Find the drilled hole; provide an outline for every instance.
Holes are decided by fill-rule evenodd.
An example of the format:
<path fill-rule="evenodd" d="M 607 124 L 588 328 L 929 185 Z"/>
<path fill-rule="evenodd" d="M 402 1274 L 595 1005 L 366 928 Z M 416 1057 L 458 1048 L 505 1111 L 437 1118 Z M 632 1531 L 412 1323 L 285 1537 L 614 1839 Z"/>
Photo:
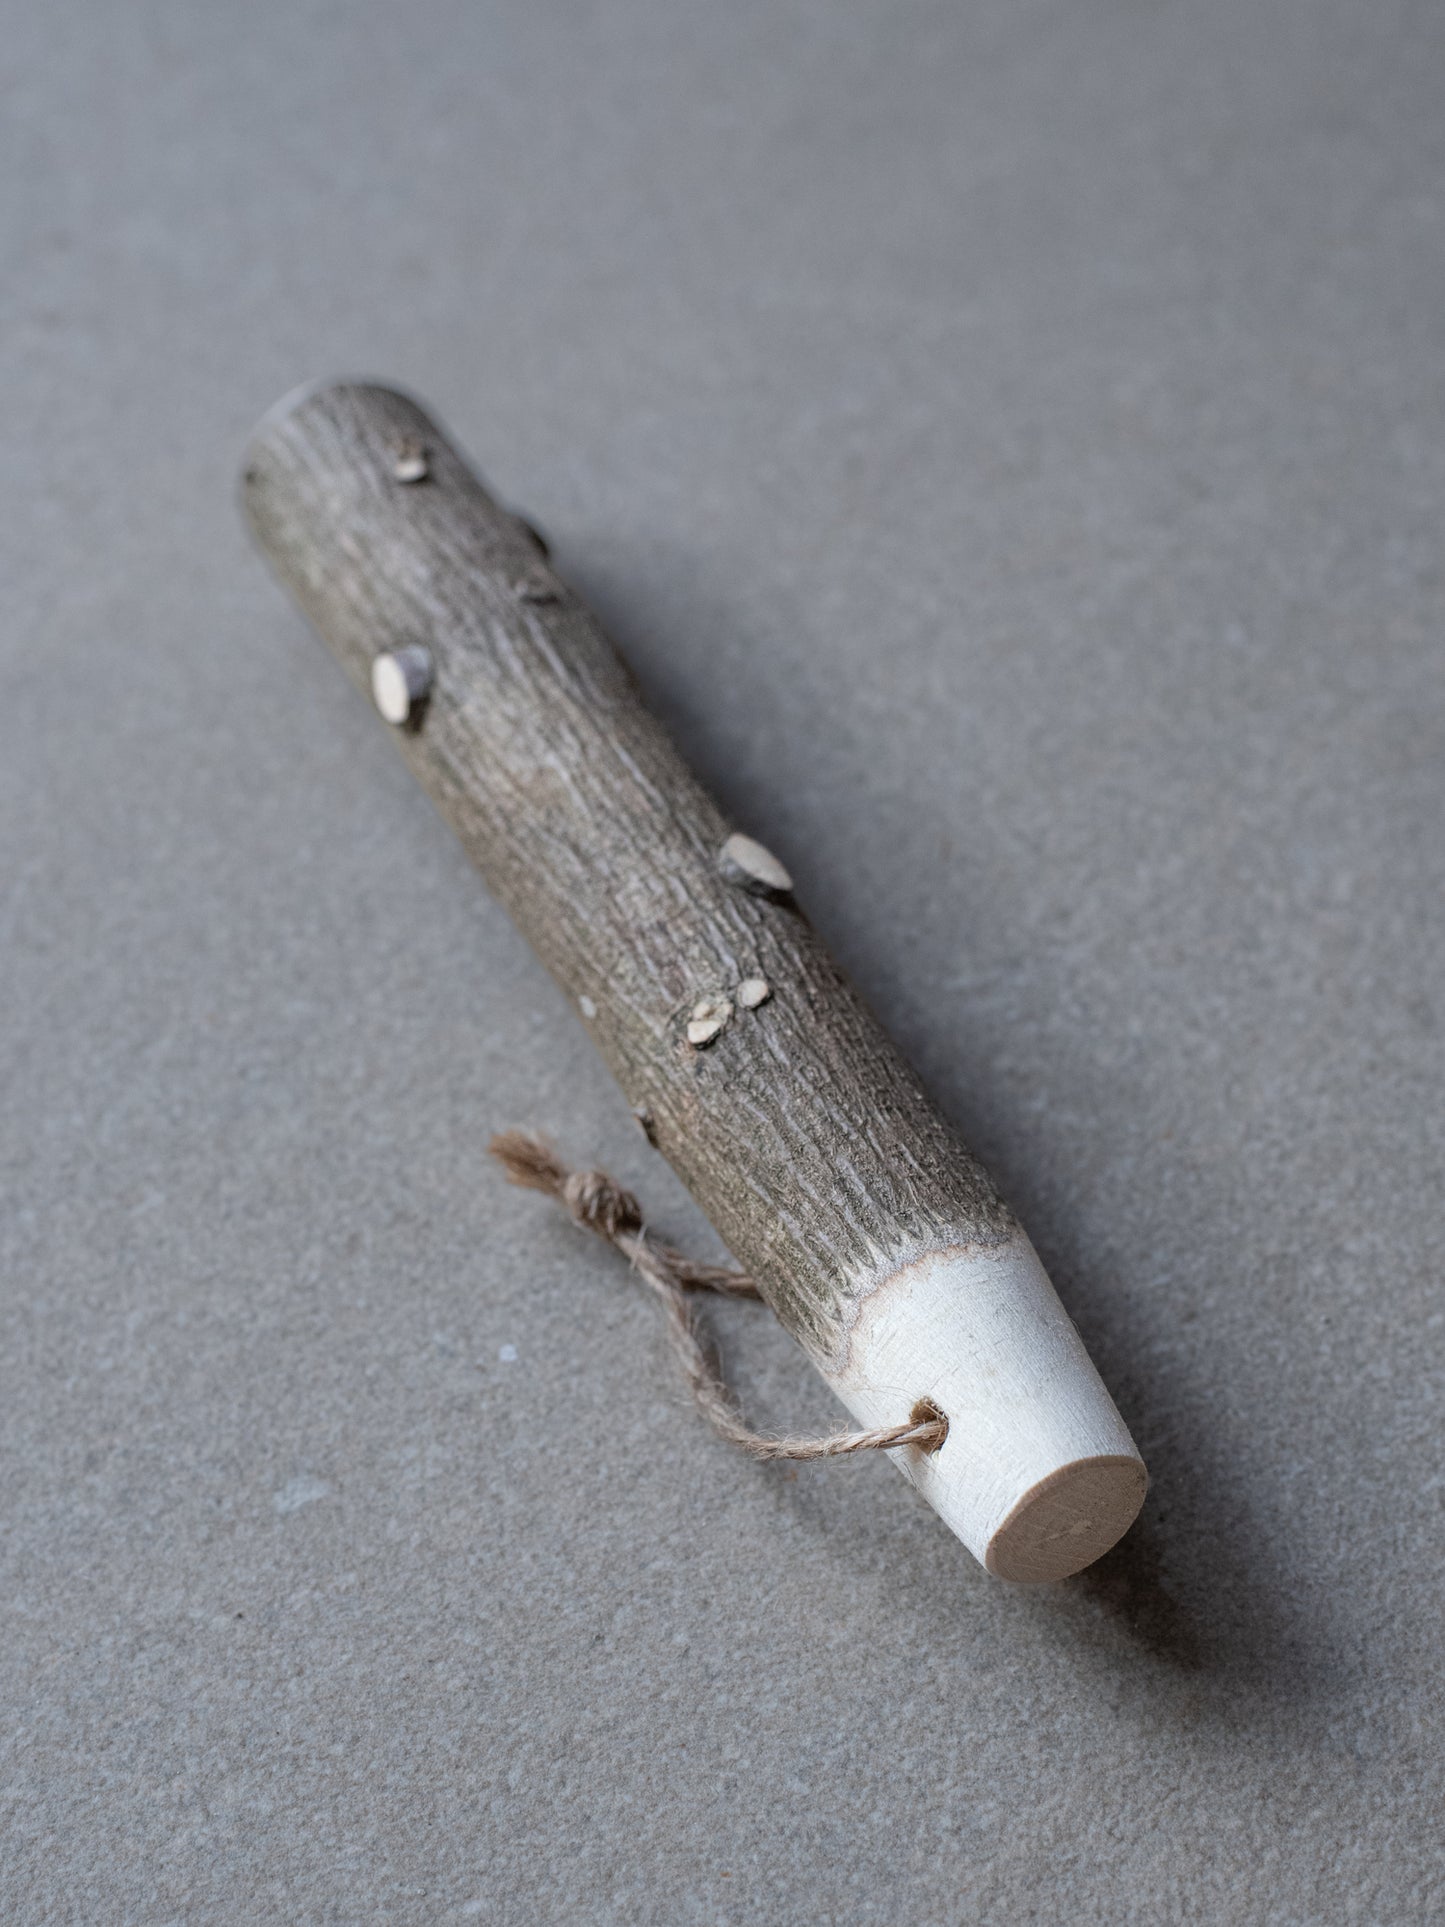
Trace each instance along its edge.
<path fill-rule="evenodd" d="M 943 1428 L 935 1443 L 916 1448 L 926 1455 L 931 1455 L 940 1450 L 947 1437 L 948 1417 L 932 1399 L 925 1397 L 916 1402 L 909 1415 L 911 1424 L 920 1425 L 932 1422 L 939 1422 Z"/>

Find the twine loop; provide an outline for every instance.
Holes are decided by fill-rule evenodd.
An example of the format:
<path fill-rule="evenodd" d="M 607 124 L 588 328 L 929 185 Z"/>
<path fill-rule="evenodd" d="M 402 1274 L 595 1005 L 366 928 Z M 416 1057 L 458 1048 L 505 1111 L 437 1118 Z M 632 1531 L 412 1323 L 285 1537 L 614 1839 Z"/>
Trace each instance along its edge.
<path fill-rule="evenodd" d="M 754 1299 L 762 1297 L 754 1281 L 739 1269 L 697 1263 L 673 1246 L 648 1236 L 643 1212 L 636 1197 L 600 1170 L 571 1171 L 544 1137 L 513 1130 L 495 1137 L 489 1147 L 511 1183 L 555 1197 L 576 1223 L 617 1248 L 665 1308 L 672 1347 L 696 1404 L 721 1436 L 758 1460 L 810 1460 L 906 1447 L 922 1452 L 937 1452 L 947 1435 L 948 1419 L 925 1399 L 917 1402 L 907 1420 L 889 1427 L 817 1437 L 770 1437 L 754 1432 L 745 1422 L 702 1336 L 687 1299 L 688 1291 L 701 1290 Z"/>

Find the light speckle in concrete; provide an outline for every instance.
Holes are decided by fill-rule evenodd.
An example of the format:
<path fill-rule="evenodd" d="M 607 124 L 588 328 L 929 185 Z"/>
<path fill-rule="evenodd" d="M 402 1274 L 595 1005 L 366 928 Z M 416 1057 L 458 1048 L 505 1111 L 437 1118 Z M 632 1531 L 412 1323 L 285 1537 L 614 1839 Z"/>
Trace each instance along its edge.
<path fill-rule="evenodd" d="M 327 1498 L 332 1488 L 326 1480 L 309 1476 L 298 1476 L 290 1480 L 274 1494 L 273 1505 L 276 1512 L 281 1515 L 288 1514 Z"/>

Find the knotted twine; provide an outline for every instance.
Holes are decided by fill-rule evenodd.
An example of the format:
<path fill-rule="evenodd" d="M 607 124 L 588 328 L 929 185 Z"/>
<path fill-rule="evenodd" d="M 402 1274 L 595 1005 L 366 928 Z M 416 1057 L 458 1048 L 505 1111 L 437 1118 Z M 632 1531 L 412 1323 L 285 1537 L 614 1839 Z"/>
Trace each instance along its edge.
<path fill-rule="evenodd" d="M 557 1198 L 576 1222 L 616 1248 L 657 1297 L 666 1313 L 670 1343 L 697 1406 L 722 1437 L 757 1460 L 812 1460 L 908 1446 L 936 1452 L 947 1435 L 947 1419 L 933 1412 L 890 1427 L 818 1437 L 767 1437 L 749 1428 L 705 1347 L 688 1300 L 688 1291 L 707 1290 L 734 1297 L 762 1300 L 755 1283 L 741 1270 L 698 1263 L 671 1245 L 649 1236 L 637 1198 L 600 1170 L 570 1170 L 544 1138 L 513 1129 L 494 1137 L 489 1147 L 511 1183 Z"/>

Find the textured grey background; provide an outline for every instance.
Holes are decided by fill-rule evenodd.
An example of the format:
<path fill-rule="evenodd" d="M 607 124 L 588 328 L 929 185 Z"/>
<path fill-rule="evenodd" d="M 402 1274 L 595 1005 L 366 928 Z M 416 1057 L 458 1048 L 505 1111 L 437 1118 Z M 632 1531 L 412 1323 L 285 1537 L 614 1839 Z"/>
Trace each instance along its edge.
<path fill-rule="evenodd" d="M 1445 330 L 1445 10 L 1421 4 L 613 0 L 608 6 L 91 3 L 3 10 L 3 820 L 0 1899 L 6 1922 L 1416 1922 L 1442 1919 L 1442 1231 Z M 1100 1568 L 1059 1590 L 1014 1592 L 984 1577 L 886 1464 L 759 1471 L 711 1440 L 675 1391 L 652 1310 L 614 1261 L 485 1168 L 490 1130 L 535 1121 L 637 1183 L 667 1229 L 706 1245 L 709 1231 L 640 1138 L 576 1022 L 479 886 L 385 737 L 246 548 L 232 493 L 244 432 L 278 393 L 321 371 L 386 374 L 432 400 L 502 492 L 537 517 L 707 778 L 794 869 L 815 918 L 1019 1206 L 1154 1469 L 1144 1522 Z M 720 1316 L 732 1370 L 760 1422 L 825 1425 L 831 1401 L 776 1327 L 740 1306 Z"/>

